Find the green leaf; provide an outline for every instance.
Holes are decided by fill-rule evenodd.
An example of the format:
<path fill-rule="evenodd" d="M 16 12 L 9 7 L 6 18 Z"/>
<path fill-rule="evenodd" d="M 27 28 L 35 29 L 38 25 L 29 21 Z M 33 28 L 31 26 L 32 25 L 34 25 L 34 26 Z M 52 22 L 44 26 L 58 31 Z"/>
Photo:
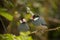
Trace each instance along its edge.
<path fill-rule="evenodd" d="M 4 17 L 10 21 L 14 20 L 13 19 L 13 16 L 8 13 L 9 12 L 0 11 L 0 15 Z"/>
<path fill-rule="evenodd" d="M 22 32 L 22 34 L 21 34 L 18 36 L 17 36 L 10 34 L 2 34 L 4 35 L 0 34 L 0 40 L 33 40 L 31 36 L 29 36 L 27 35 L 31 32 L 27 31 L 29 32 Z"/>

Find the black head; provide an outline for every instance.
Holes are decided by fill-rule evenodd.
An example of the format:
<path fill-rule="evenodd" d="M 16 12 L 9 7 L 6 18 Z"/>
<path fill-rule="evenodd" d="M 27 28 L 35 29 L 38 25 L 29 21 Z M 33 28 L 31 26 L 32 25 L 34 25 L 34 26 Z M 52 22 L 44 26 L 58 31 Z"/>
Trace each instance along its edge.
<path fill-rule="evenodd" d="M 34 15 L 33 18 L 33 19 L 40 16 L 37 15 Z"/>

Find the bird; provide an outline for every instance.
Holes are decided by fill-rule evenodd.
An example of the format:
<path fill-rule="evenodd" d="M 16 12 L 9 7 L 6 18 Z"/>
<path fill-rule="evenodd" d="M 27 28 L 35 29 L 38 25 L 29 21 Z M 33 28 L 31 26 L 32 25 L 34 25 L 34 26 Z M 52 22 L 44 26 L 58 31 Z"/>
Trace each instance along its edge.
<path fill-rule="evenodd" d="M 20 24 L 18 28 L 19 32 L 25 32 L 29 31 L 29 27 L 25 18 L 22 18 L 18 21 L 20 21 Z"/>
<path fill-rule="evenodd" d="M 36 26 L 38 26 L 43 25 L 43 26 L 47 25 L 43 17 L 38 15 L 34 15 L 31 17 L 32 23 Z"/>
<path fill-rule="evenodd" d="M 33 25 L 34 23 L 35 26 L 46 25 L 46 23 L 43 17 L 37 14 L 38 13 L 33 13 L 29 7 L 27 7 L 27 13 L 30 13 L 31 15 L 30 20 L 33 20 L 31 21 Z"/>

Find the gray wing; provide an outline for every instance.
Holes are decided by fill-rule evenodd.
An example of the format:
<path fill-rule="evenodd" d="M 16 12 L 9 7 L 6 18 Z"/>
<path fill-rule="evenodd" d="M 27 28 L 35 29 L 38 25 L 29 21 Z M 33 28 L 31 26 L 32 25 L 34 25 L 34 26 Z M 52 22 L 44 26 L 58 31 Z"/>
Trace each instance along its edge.
<path fill-rule="evenodd" d="M 29 30 L 29 26 L 25 23 L 24 24 L 20 24 L 18 28 L 19 32 L 25 32 Z"/>
<path fill-rule="evenodd" d="M 34 21 L 31 22 L 36 26 L 45 25 L 46 25 L 46 23 L 43 17 L 39 17 L 38 20 Z"/>
<path fill-rule="evenodd" d="M 47 25 L 47 24 L 44 18 L 42 17 L 40 17 L 41 26 L 42 25 Z"/>

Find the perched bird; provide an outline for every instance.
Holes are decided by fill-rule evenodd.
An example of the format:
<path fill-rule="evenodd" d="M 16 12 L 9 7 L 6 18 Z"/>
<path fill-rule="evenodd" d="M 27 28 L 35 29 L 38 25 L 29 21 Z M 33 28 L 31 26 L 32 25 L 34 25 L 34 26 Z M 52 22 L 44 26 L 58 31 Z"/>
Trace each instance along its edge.
<path fill-rule="evenodd" d="M 31 18 L 32 22 L 35 26 L 40 26 L 41 25 L 46 26 L 46 22 L 45 22 L 44 18 L 37 15 L 33 15 Z"/>
<path fill-rule="evenodd" d="M 30 13 L 32 15 L 30 19 L 33 21 L 31 22 L 37 26 L 42 25 L 46 25 L 46 23 L 43 17 L 40 16 L 33 13 L 29 7 L 27 7 L 27 13 Z"/>
<path fill-rule="evenodd" d="M 22 18 L 20 20 L 20 24 L 18 28 L 19 32 L 24 32 L 29 31 L 29 25 L 28 27 L 26 19 Z"/>
<path fill-rule="evenodd" d="M 33 37 L 34 40 L 47 40 L 47 35 L 46 34 L 47 34 L 46 30 L 48 30 L 47 23 L 45 22 L 44 18 L 41 16 L 37 14 L 35 14 L 30 9 L 29 7 L 27 7 L 27 13 L 30 13 L 31 15 L 29 23 L 30 22 L 30 26 L 33 26 L 30 29 L 33 30 L 33 31 L 31 35 Z M 33 25 L 31 25 L 32 23 Z M 33 27 L 34 26 L 34 27 Z M 33 29 L 34 29 L 34 30 Z"/>
<path fill-rule="evenodd" d="M 35 27 L 35 29 L 36 33 L 31 35 L 33 35 L 33 37 L 37 36 L 38 37 L 33 39 L 42 40 L 47 40 L 47 31 L 45 31 L 49 29 L 48 28 L 46 25 L 47 25 L 43 17 L 37 16 L 39 15 L 33 15 L 31 18 L 31 22 Z"/>

